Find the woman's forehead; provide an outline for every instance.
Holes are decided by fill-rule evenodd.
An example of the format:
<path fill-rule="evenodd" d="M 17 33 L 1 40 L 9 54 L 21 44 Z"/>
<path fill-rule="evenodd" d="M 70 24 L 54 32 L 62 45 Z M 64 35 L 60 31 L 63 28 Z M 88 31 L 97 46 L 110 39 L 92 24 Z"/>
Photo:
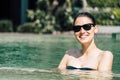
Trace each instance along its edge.
<path fill-rule="evenodd" d="M 93 23 L 91 19 L 87 17 L 84 16 L 76 18 L 75 23 L 76 24 L 82 25 L 85 24 L 89 23 Z"/>

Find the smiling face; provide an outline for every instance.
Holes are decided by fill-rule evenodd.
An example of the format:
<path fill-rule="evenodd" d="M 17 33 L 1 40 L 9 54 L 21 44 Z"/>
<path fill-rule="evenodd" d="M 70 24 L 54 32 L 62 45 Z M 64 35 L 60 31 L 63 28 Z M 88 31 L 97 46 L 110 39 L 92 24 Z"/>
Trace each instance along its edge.
<path fill-rule="evenodd" d="M 92 26 L 90 30 L 86 30 L 82 28 L 84 27 L 81 27 L 80 31 L 76 32 L 75 31 L 75 35 L 78 41 L 82 44 L 92 42 L 90 41 L 94 40 L 94 32 L 95 34 L 98 30 L 97 26 Z M 78 27 L 82 26 L 86 24 L 93 24 L 92 20 L 88 17 L 84 16 L 78 16 L 80 17 L 76 18 L 74 25 L 74 26 Z"/>

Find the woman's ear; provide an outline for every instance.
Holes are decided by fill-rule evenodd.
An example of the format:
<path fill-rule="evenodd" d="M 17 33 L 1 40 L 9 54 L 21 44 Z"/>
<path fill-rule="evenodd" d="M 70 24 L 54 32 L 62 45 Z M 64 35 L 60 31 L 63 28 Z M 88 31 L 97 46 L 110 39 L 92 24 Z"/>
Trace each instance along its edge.
<path fill-rule="evenodd" d="M 95 33 L 99 32 L 98 31 L 98 25 L 95 25 Z"/>

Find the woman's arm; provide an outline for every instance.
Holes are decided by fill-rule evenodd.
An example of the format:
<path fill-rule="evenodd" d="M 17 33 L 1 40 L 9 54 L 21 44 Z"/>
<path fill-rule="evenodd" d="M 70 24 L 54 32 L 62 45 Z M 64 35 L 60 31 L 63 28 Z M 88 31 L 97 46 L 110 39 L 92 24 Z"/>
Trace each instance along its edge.
<path fill-rule="evenodd" d="M 58 69 L 66 69 L 67 62 L 68 60 L 68 56 L 70 55 L 66 54 L 65 54 L 60 63 L 58 67 Z"/>
<path fill-rule="evenodd" d="M 103 55 L 98 68 L 98 71 L 111 71 L 112 69 L 113 58 L 113 54 L 109 51 L 105 51 L 103 54 Z"/>

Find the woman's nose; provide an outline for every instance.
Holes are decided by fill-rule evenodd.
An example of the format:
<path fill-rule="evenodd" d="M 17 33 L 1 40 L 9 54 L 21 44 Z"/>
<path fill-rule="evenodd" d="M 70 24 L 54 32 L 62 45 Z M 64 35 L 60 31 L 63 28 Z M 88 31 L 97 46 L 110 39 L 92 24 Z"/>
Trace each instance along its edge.
<path fill-rule="evenodd" d="M 80 32 L 83 33 L 87 30 L 82 29 L 84 28 L 82 26 Z"/>

